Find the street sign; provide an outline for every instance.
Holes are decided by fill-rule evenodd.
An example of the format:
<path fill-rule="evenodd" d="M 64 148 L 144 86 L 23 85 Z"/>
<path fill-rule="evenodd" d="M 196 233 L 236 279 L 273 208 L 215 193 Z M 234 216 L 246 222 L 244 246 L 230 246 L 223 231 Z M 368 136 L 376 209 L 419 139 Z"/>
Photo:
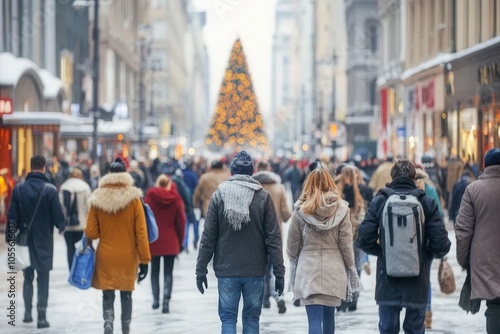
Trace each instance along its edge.
<path fill-rule="evenodd" d="M 397 130 L 397 137 L 406 137 L 406 128 L 404 127 L 398 127 Z"/>

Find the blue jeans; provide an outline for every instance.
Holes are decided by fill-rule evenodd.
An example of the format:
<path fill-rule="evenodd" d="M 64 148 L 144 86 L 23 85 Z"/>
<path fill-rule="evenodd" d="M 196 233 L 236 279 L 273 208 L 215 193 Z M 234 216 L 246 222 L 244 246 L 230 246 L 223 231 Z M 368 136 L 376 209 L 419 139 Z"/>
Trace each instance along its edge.
<path fill-rule="evenodd" d="M 384 305 L 379 305 L 379 330 L 381 334 L 398 334 L 400 331 L 400 313 L 403 307 Z M 405 334 L 420 334 L 425 333 L 424 320 L 425 322 L 426 306 L 421 308 L 406 308 L 406 313 L 403 325 L 403 327 Z"/>
<path fill-rule="evenodd" d="M 222 334 L 236 334 L 236 327 L 240 297 L 243 296 L 243 309 L 242 314 L 243 334 L 259 334 L 259 320 L 261 312 L 264 289 L 264 277 L 226 277 L 218 279 L 219 304 L 218 309 L 220 318 L 222 323 Z"/>
<path fill-rule="evenodd" d="M 431 304 L 432 298 L 432 294 L 431 277 L 429 273 L 429 285 L 428 298 L 426 310 L 429 311 L 433 310 L 432 309 Z M 432 258 L 429 262 L 429 268 L 433 267 L 432 266 L 432 263 L 433 259 Z M 430 272 L 430 269 L 429 270 Z"/>
<path fill-rule="evenodd" d="M 187 219 L 186 225 L 185 228 L 185 237 L 183 241 L 183 245 L 184 249 L 188 249 L 189 230 L 190 226 L 193 226 L 194 238 L 193 243 L 196 249 L 199 239 L 199 221 L 196 219 Z"/>
<path fill-rule="evenodd" d="M 335 332 L 335 328 L 334 307 L 332 307 L 321 305 L 307 305 L 305 306 L 308 319 L 308 325 L 309 327 L 308 334 L 332 334 Z"/>

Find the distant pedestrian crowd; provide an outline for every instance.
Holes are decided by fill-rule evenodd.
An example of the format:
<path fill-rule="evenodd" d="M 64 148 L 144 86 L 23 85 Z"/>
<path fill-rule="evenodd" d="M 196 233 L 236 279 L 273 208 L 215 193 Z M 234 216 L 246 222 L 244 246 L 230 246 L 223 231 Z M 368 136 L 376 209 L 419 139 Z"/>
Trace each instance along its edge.
<path fill-rule="evenodd" d="M 494 247 L 500 234 L 498 199 L 500 195 L 500 148 L 485 153 L 483 170 L 455 159 L 449 159 L 446 164 L 413 162 L 403 158 L 388 157 L 383 161 L 368 159 L 344 161 L 264 159 L 256 161 L 245 150 L 211 162 L 201 159 L 178 160 L 119 157 L 110 160 L 105 157 L 93 165 L 84 156 L 68 162 L 36 156 L 31 159 L 30 172 L 13 177 L 8 169 L 0 169 L 0 226 L 9 231 L 27 231 L 31 265 L 24 270 L 23 294 L 25 310 L 23 322 L 33 322 L 33 279 L 37 276 L 37 328 L 49 327 L 47 316 L 49 273 L 52 269 L 54 228 L 63 234 L 67 247 L 68 269 L 72 267 L 77 242 L 98 240 L 92 286 L 102 291 L 104 334 L 114 333 L 115 313 L 114 302 L 116 289 L 120 291 L 122 333 L 129 333 L 132 319 L 132 291 L 149 273 L 152 289 L 152 309 L 168 315 L 174 287 L 173 272 L 176 257 L 181 253 L 197 252 L 194 284 L 202 294 L 211 286 L 208 276 L 210 262 L 217 279 L 218 307 L 222 333 L 236 333 L 240 299 L 243 298 L 242 320 L 244 333 L 258 333 L 261 308 L 270 308 L 273 299 L 281 315 L 287 312 L 284 294 L 290 292 L 295 306 L 304 306 L 310 333 L 335 333 L 335 312 L 355 312 L 361 288 L 359 276 L 363 273 L 376 275 L 375 299 L 378 305 L 380 333 L 400 333 L 399 313 L 405 307 L 406 313 L 402 327 L 405 333 L 421 333 L 432 327 L 430 272 L 433 259 L 443 259 L 452 246 L 446 228 L 447 217 L 456 231 L 458 263 L 470 274 L 471 300 L 486 300 L 486 326 L 488 334 L 500 332 L 500 248 Z M 156 219 L 159 235 L 155 242 L 149 241 L 143 204 L 148 204 Z M 376 270 L 372 270 L 369 255 L 377 257 Z M 289 257 L 290 265 L 285 271 L 283 254 Z M 289 224 L 287 238 L 282 234 L 285 222 Z"/>

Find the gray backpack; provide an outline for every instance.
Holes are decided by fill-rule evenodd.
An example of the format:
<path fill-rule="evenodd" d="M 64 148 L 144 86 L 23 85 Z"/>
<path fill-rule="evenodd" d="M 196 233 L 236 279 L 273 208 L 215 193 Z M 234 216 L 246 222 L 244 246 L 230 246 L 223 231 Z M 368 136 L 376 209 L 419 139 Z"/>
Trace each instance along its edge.
<path fill-rule="evenodd" d="M 425 218 L 423 208 L 418 198 L 426 194 L 422 190 L 416 189 L 409 193 L 397 193 L 393 190 L 389 188 L 385 188 L 380 191 L 387 197 L 382 214 L 381 229 L 381 243 L 386 270 L 386 275 L 394 277 L 415 277 L 420 275 L 420 271 L 423 258 L 422 252 Z"/>

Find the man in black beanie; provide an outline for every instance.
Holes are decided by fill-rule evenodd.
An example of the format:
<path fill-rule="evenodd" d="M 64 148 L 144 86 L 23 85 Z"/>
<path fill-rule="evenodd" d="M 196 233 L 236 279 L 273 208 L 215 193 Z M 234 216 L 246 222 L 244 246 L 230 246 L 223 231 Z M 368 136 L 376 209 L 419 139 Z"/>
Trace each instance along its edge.
<path fill-rule="evenodd" d="M 279 295 L 283 294 L 285 269 L 283 261 L 281 233 L 272 199 L 268 192 L 263 189 L 260 183 L 251 177 L 254 170 L 253 161 L 246 151 L 240 151 L 234 158 L 230 167 L 232 176 L 220 185 L 211 198 L 199 250 L 196 268 L 196 281 L 199 291 L 203 294 L 207 284 L 208 264 L 214 256 L 213 266 L 215 274 L 218 279 L 219 299 L 219 314 L 222 324 L 222 332 L 236 332 L 237 316 L 240 296 L 243 295 L 244 306 L 242 315 L 243 332 L 259 332 L 259 320 L 264 292 L 264 278 L 269 258 L 273 266 L 273 271 L 275 278 L 275 288 Z"/>
<path fill-rule="evenodd" d="M 455 227 L 457 260 L 460 265 L 470 271 L 471 283 L 471 299 L 486 300 L 487 309 L 485 313 L 487 333 L 500 333 L 500 247 L 497 246 L 500 233 L 500 208 L 499 204 L 500 192 L 500 148 L 493 148 L 486 152 L 484 159 L 484 170 L 477 180 L 469 184 L 465 190 L 457 217 Z"/>

